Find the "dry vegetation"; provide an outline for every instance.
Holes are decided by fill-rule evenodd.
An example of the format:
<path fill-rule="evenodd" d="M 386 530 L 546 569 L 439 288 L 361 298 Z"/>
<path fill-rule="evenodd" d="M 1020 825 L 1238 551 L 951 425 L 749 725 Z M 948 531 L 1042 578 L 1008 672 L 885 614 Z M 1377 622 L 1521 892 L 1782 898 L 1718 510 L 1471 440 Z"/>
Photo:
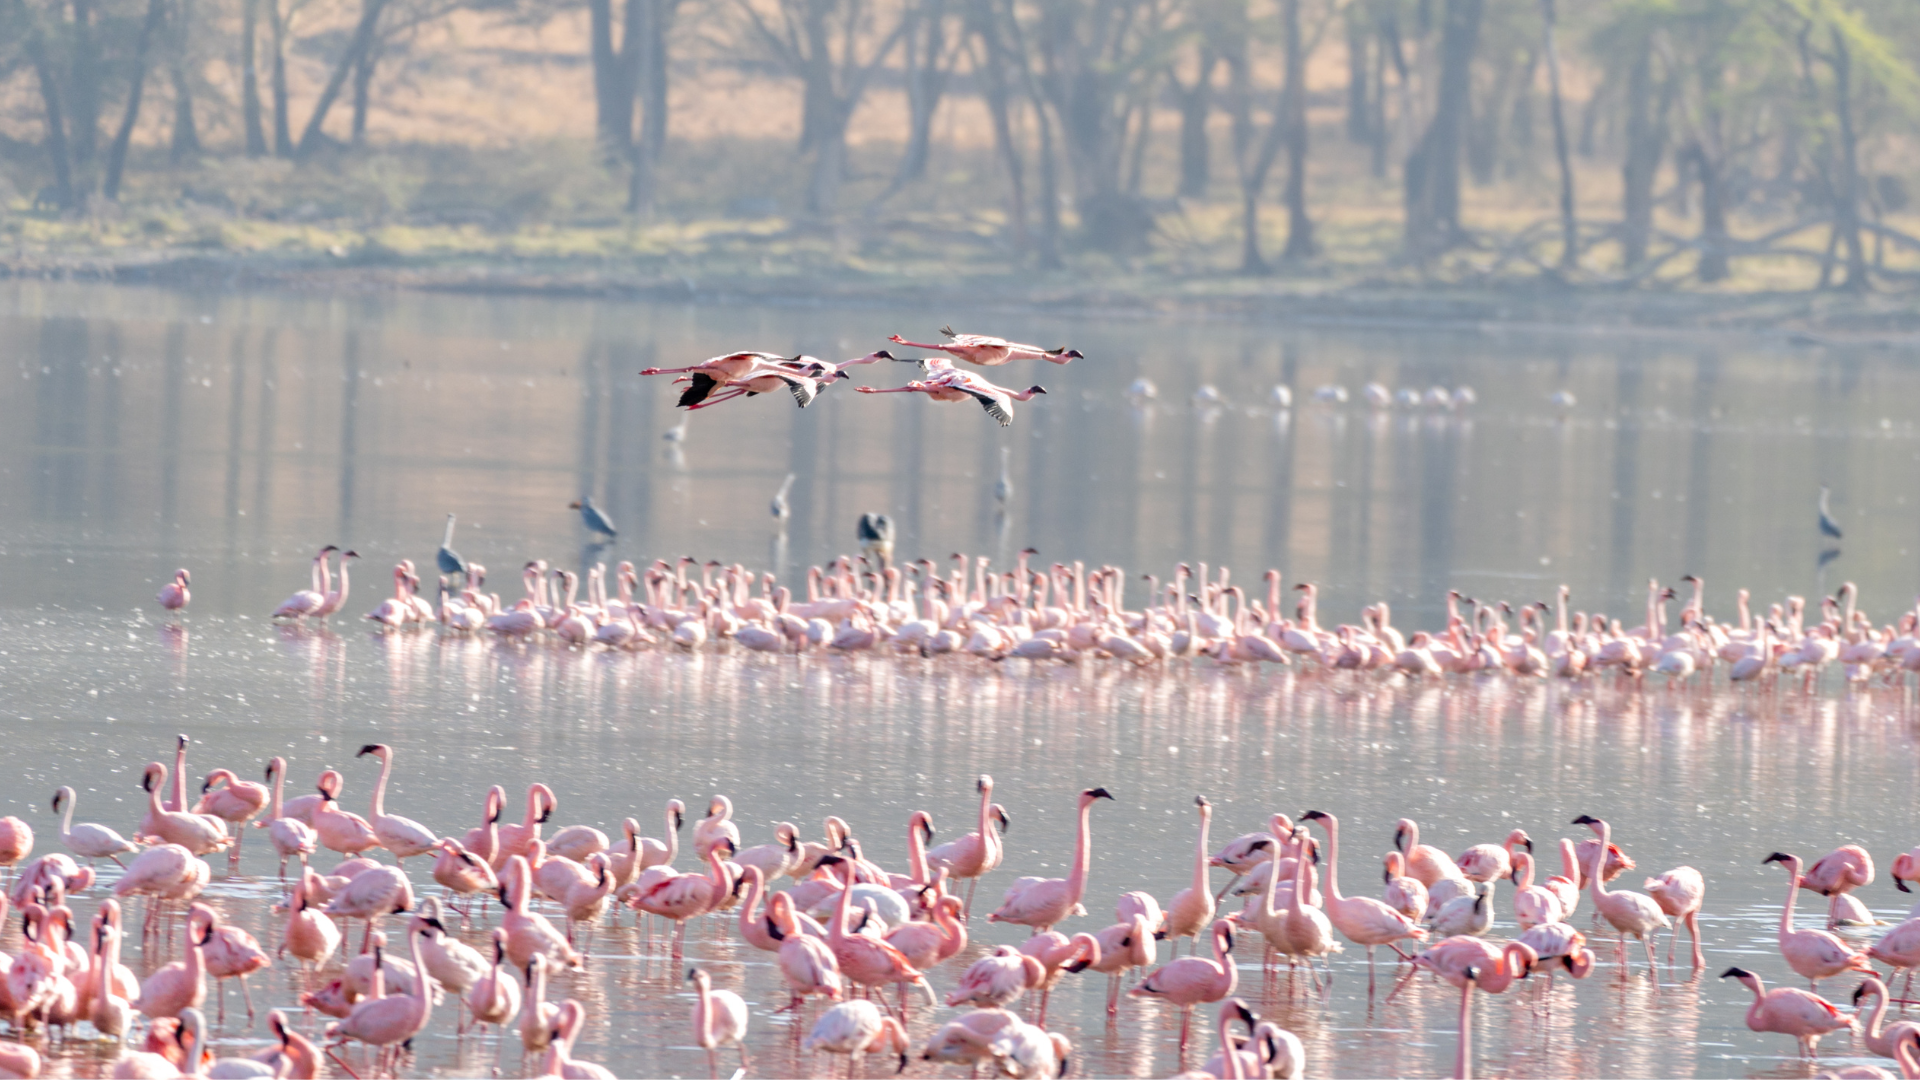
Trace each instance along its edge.
<path fill-rule="evenodd" d="M 1537 0 L 589 0 L 25 0 L 0 21 L 0 240 L 16 273 L 195 262 L 285 273 L 336 267 L 442 283 L 818 292 L 1000 287 L 1007 295 L 1225 298 L 1542 283 L 1654 296 L 1835 290 L 1899 296 L 1920 276 L 1920 217 L 1913 206 L 1920 14 L 1897 0 L 1610 0 L 1553 7 Z M 276 136 L 272 23 L 284 19 L 285 137 Z M 250 21 L 258 76 L 249 87 L 243 53 Z M 337 85 L 322 124 L 305 131 L 330 82 Z"/>

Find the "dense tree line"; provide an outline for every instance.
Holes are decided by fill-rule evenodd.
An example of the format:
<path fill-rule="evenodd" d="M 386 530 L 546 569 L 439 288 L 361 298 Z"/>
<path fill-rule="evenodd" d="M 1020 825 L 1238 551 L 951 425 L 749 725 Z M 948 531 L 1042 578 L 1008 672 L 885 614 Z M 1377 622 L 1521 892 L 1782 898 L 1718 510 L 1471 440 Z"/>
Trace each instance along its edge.
<path fill-rule="evenodd" d="M 1260 215 L 1276 203 L 1287 224 L 1279 262 L 1301 264 L 1317 254 L 1309 105 L 1344 113 L 1339 132 L 1374 176 L 1400 183 L 1404 258 L 1417 262 L 1471 246 L 1548 273 L 1595 272 L 1628 284 L 1691 252 L 1701 281 L 1725 279 L 1731 258 L 1773 251 L 1780 238 L 1824 226 L 1821 284 L 1869 286 L 1889 245 L 1920 246 L 1885 219 L 1907 203 L 1901 175 L 1920 114 L 1920 4 L 1892 0 L 585 0 L 593 106 L 601 163 L 625 181 L 630 212 L 654 213 L 661 169 L 669 166 L 676 81 L 706 63 L 788 80 L 798 93 L 794 151 L 806 171 L 805 214 L 819 221 L 872 206 L 848 206 L 848 125 L 879 84 L 903 88 L 907 107 L 896 166 L 876 202 L 896 201 L 927 173 L 942 103 L 966 95 L 987 113 L 1010 241 L 1039 267 L 1056 266 L 1075 244 L 1126 253 L 1147 248 L 1170 197 L 1203 198 L 1218 182 L 1216 162 L 1230 160 L 1239 208 L 1243 272 L 1268 270 Z M 335 144 L 327 121 L 345 105 L 349 145 L 362 143 L 383 63 L 414 34 L 462 6 L 533 24 L 567 11 L 573 0 L 356 0 L 350 29 L 311 33 L 302 23 L 316 0 L 0 0 L 0 78 L 30 102 L 36 140 L 0 139 L 0 152 L 32 162 L 44 181 L 36 200 L 47 211 L 83 212 L 91 200 L 119 198 L 133 135 L 159 87 L 173 161 L 213 152 L 304 159 Z M 1515 236 L 1489 237 L 1462 220 L 1462 188 L 1525 172 L 1550 179 L 1557 212 Z M 1613 158 L 1620 172 L 1618 213 L 1582 221 L 1576 162 Z M 308 101 L 292 99 L 286 65 L 295 47 L 325 54 L 328 77 Z M 1179 161 L 1177 191 L 1149 193 L 1142 173 L 1152 140 L 1171 142 Z M 239 116 L 235 146 L 203 146 L 200 113 L 212 103 Z M 1730 214 L 1763 206 L 1778 227 L 1759 237 L 1736 238 Z M 238 103 L 204 74 L 215 55 L 239 71 Z M 1698 225 L 1690 236 L 1663 234 L 1654 213 L 1663 203 Z M 1307 77 L 1345 65 L 1337 97 Z"/>

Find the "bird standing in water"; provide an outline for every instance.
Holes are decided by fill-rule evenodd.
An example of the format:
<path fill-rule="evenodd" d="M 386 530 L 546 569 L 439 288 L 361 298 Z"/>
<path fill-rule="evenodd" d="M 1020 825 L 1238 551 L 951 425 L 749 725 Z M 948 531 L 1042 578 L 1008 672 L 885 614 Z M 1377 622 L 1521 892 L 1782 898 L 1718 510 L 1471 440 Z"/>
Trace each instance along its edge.
<path fill-rule="evenodd" d="M 439 572 L 443 574 L 461 574 L 466 581 L 468 572 L 465 562 L 451 546 L 456 522 L 456 514 L 449 513 L 446 520 L 442 543 L 436 555 L 436 562 Z"/>
<path fill-rule="evenodd" d="M 593 502 L 591 496 L 584 496 L 579 500 L 569 504 L 569 508 L 578 510 L 586 527 L 590 532 L 610 538 L 615 538 L 618 534 L 617 528 L 610 520 Z"/>
<path fill-rule="evenodd" d="M 857 523 L 856 532 L 864 554 L 880 564 L 883 571 L 891 566 L 895 535 L 894 525 L 887 514 L 864 513 Z"/>
<path fill-rule="evenodd" d="M 1837 540 L 1843 537 L 1842 531 L 1836 520 L 1831 515 L 1829 506 L 1830 490 L 1823 482 L 1820 488 L 1820 493 L 1818 507 L 1818 527 L 1823 535 Z"/>

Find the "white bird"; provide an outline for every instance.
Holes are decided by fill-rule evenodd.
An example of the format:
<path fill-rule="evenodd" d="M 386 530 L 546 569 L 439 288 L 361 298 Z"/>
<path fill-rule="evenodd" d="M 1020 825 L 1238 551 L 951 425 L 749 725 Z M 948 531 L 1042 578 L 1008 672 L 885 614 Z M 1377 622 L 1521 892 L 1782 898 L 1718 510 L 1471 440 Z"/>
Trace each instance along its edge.
<path fill-rule="evenodd" d="M 748 1008 L 739 995 L 729 990 L 713 990 L 708 972 L 698 968 L 688 970 L 687 979 L 695 984 L 697 997 L 690 1016 L 697 1044 L 707 1051 L 712 1074 L 718 1076 L 717 1047 L 732 1043 L 740 1053 L 742 1071 L 750 1066 L 744 1042 L 748 1024 Z"/>
<path fill-rule="evenodd" d="M 1276 384 L 1270 392 L 1270 402 L 1278 408 L 1283 409 L 1291 408 L 1293 401 L 1291 388 L 1284 384 Z"/>
<path fill-rule="evenodd" d="M 117 854 L 138 852 L 139 847 L 108 827 L 93 823 L 83 823 L 76 827 L 72 825 L 76 792 L 71 787 L 63 786 L 55 794 L 52 804 L 54 813 L 64 812 L 60 833 L 63 844 L 75 855 L 87 859 L 108 858 L 121 866 Z"/>
<path fill-rule="evenodd" d="M 842 1002 L 826 1010 L 816 1022 L 803 1045 L 804 1052 L 824 1052 L 849 1055 L 851 1068 L 852 1058 L 867 1053 L 887 1040 L 898 1057 L 901 1071 L 906 1067 L 908 1042 L 905 1030 L 895 1017 L 885 1014 L 871 1001 L 861 999 Z"/>

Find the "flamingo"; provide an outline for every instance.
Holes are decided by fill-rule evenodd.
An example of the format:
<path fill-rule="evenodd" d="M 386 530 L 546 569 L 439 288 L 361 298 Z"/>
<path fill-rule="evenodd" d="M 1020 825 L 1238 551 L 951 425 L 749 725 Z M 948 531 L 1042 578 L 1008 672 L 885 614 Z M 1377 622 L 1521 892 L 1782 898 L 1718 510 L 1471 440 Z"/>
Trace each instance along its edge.
<path fill-rule="evenodd" d="M 319 968 L 338 948 L 341 937 L 340 929 L 313 903 L 310 884 L 319 877 L 316 871 L 307 867 L 295 885 L 290 899 L 279 952 L 283 954 L 291 952 L 297 959 Z"/>
<path fill-rule="evenodd" d="M 464 1000 L 476 1026 L 492 1025 L 502 1029 L 520 1012 L 521 996 L 518 982 L 508 976 L 504 968 L 506 953 L 507 935 L 503 929 L 495 928 L 491 934 L 493 960 L 488 972 L 469 989 Z"/>
<path fill-rule="evenodd" d="M 1875 876 L 1875 867 L 1870 853 L 1858 845 L 1845 845 L 1815 862 L 1801 877 L 1800 886 L 1830 898 L 1828 925 L 1875 925 L 1875 920 L 1863 904 L 1850 895 L 1852 890 L 1872 883 Z"/>
<path fill-rule="evenodd" d="M 411 993 L 381 995 L 377 993 L 357 1003 L 342 1021 L 327 1025 L 326 1034 L 336 1047 L 351 1038 L 380 1048 L 383 1057 L 396 1056 L 397 1048 L 425 1030 L 431 1020 L 433 993 L 424 974 L 425 968 L 421 950 L 422 942 L 428 930 L 409 930 L 408 941 L 415 976 Z M 377 973 L 382 965 L 381 951 L 377 946 L 374 952 L 374 968 Z M 374 983 L 377 992 L 382 984 L 377 974 Z"/>
<path fill-rule="evenodd" d="M 1816 1056 L 1819 1039 L 1833 1031 L 1855 1029 L 1855 1020 L 1841 1014 L 1837 1007 L 1814 993 L 1793 988 L 1766 989 L 1760 976 L 1739 967 L 1729 967 L 1719 978 L 1736 978 L 1754 993 L 1754 1002 L 1748 1008 L 1745 1019 L 1750 1031 L 1791 1035 L 1799 1041 L 1802 1056 Z"/>
<path fill-rule="evenodd" d="M 215 769 L 204 778 L 201 797 L 192 809 L 193 814 L 214 817 L 224 821 L 233 834 L 234 842 L 229 851 L 230 863 L 238 865 L 245 827 L 267 806 L 269 791 L 265 785 L 241 780 L 229 769 Z"/>
<path fill-rule="evenodd" d="M 1698 917 L 1704 898 L 1705 888 L 1704 878 L 1698 870 L 1690 866 L 1682 866 L 1646 880 L 1647 892 L 1670 918 L 1678 919 L 1688 929 L 1692 945 L 1692 967 L 1696 969 L 1704 967 L 1704 958 L 1701 947 Z M 1668 960 L 1671 964 L 1673 944 L 1677 934 L 1677 927 L 1669 942 Z"/>
<path fill-rule="evenodd" d="M 1013 403 L 1030 401 L 1034 396 L 1048 393 L 1043 386 L 1033 385 L 1024 390 L 1016 391 L 994 384 L 970 372 L 947 368 L 934 371 L 926 381 L 914 380 L 901 387 L 885 389 L 867 386 L 858 386 L 857 391 L 864 394 L 893 393 L 925 393 L 934 401 L 951 402 L 975 401 L 1004 428 L 1010 426 L 1013 418 Z"/>
<path fill-rule="evenodd" d="M 536 953 L 545 957 L 549 965 L 556 968 L 575 969 L 583 965 L 581 957 L 543 915 L 531 909 L 532 874 L 526 859 L 518 854 L 508 858 L 501 888 L 501 899 L 504 909 L 501 924 L 507 935 L 508 957 L 517 967 L 524 967 Z"/>
<path fill-rule="evenodd" d="M 732 880 L 723 859 L 732 853 L 732 842 L 723 837 L 706 855 L 712 874 L 680 874 L 665 866 L 652 867 L 642 873 L 630 889 L 625 901 L 638 910 L 666 918 L 677 924 L 671 954 L 675 960 L 680 959 L 688 920 L 719 908 L 732 895 Z"/>
<path fill-rule="evenodd" d="M 930 344 L 910 342 L 898 335 L 892 335 L 888 340 L 910 347 L 942 351 L 962 361 L 980 366 L 999 366 L 1015 359 L 1044 359 L 1057 364 L 1065 364 L 1084 357 L 1078 350 L 1066 347 L 1051 349 L 1011 342 L 1001 338 L 984 335 L 954 333 L 950 326 L 942 326 L 941 333 L 949 340 L 944 344 Z"/>
<path fill-rule="evenodd" d="M 1407 860 L 1407 874 L 1431 890 L 1435 884 L 1444 878 L 1464 878 L 1464 874 L 1451 857 L 1433 846 L 1419 844 L 1419 826 L 1409 818 L 1397 821 L 1393 845 Z"/>
<path fill-rule="evenodd" d="M 1872 974 L 1872 969 L 1865 954 L 1855 951 L 1837 936 L 1825 930 L 1799 929 L 1793 927 L 1794 906 L 1801 883 L 1801 860 L 1796 856 L 1775 852 L 1763 860 L 1763 864 L 1778 862 L 1785 866 L 1789 874 L 1789 886 L 1778 929 L 1778 943 L 1783 956 L 1794 971 L 1809 980 L 1810 988 L 1817 989 L 1817 980 L 1850 971 Z"/>
<path fill-rule="evenodd" d="M 216 913 L 209 909 L 208 919 L 210 926 L 202 949 L 206 971 L 215 979 L 220 997 L 220 1015 L 224 1019 L 224 982 L 230 978 L 238 978 L 242 986 L 249 1022 L 255 1017 L 247 976 L 271 966 L 271 960 L 253 936 L 242 928 L 223 921 Z"/>
<path fill-rule="evenodd" d="M 186 568 L 177 569 L 170 583 L 162 587 L 156 598 L 160 606 L 169 613 L 183 610 L 191 601 L 190 584 L 190 573 Z"/>
<path fill-rule="evenodd" d="M 1650 973 L 1655 963 L 1651 934 L 1656 928 L 1671 929 L 1672 924 L 1656 902 L 1646 895 L 1626 890 L 1607 891 L 1603 874 L 1589 873 L 1588 884 L 1596 910 L 1621 934 L 1619 941 L 1623 962 L 1626 936 L 1631 935 L 1641 939 L 1646 950 Z M 1572 824 L 1587 824 L 1598 832 L 1599 838 L 1595 851 L 1610 851 L 1610 827 L 1605 821 L 1581 814 Z"/>
<path fill-rule="evenodd" d="M 1225 920 L 1216 920 L 1210 929 L 1213 957 L 1189 956 L 1175 959 L 1151 973 L 1128 993 L 1132 996 L 1162 1000 L 1179 1006 L 1182 1017 L 1180 1048 L 1184 1053 L 1189 1038 L 1192 1008 L 1197 1004 L 1217 1002 L 1233 994 L 1238 986 L 1237 967 L 1231 957 L 1234 941 L 1231 924 Z"/>
<path fill-rule="evenodd" d="M 413 820 L 384 812 L 384 798 L 392 767 L 392 748 L 384 744 L 369 744 L 361 747 L 356 756 L 374 755 L 380 763 L 380 773 L 371 797 L 369 825 L 380 843 L 404 865 L 405 858 L 426 853 L 436 847 L 437 839 L 432 832 Z"/>
<path fill-rule="evenodd" d="M 340 808 L 337 801 L 342 784 L 338 773 L 331 788 L 324 784 L 319 787 L 320 800 L 311 810 L 311 824 L 319 844 L 342 855 L 353 856 L 380 846 L 379 836 L 364 818 Z"/>
<path fill-rule="evenodd" d="M 615 1074 L 599 1064 L 572 1058 L 572 1050 L 585 1017 L 585 1009 L 578 1001 L 570 999 L 561 1005 L 555 1024 L 551 1044 L 542 1065 L 541 1075 L 559 1077 L 563 1080 L 615 1080 Z"/>
<path fill-rule="evenodd" d="M 323 619 L 342 608 L 348 599 L 350 589 L 348 560 L 358 558 L 357 552 L 349 550 L 341 553 L 339 567 L 340 582 L 337 590 L 328 591 L 322 603 L 309 613 L 312 617 Z"/>
<path fill-rule="evenodd" d="M 821 862 L 842 871 L 843 884 L 836 912 L 829 924 L 826 942 L 832 952 L 844 978 L 865 988 L 901 983 L 920 985 L 932 998 L 932 992 L 924 977 L 895 946 L 883 940 L 853 931 L 850 920 L 854 867 L 851 862 L 836 856 L 829 856 Z"/>
<path fill-rule="evenodd" d="M 1198 808 L 1200 821 L 1192 870 L 1192 880 L 1190 886 L 1176 894 L 1166 907 L 1166 918 L 1162 931 L 1165 938 L 1174 942 L 1183 937 L 1191 939 L 1197 949 L 1199 932 L 1213 921 L 1216 903 L 1208 882 L 1208 832 L 1212 811 L 1210 803 L 1203 796 L 1195 796 L 1195 803 Z"/>
<path fill-rule="evenodd" d="M 550 1046 L 553 1036 L 553 1025 L 558 1016 L 559 1006 L 546 1000 L 547 980 L 547 964 L 544 956 L 535 953 L 526 966 L 527 988 L 520 1016 L 520 1035 L 523 1048 L 528 1053 L 543 1051 Z"/>
<path fill-rule="evenodd" d="M 1328 858 L 1326 915 L 1335 928 L 1350 940 L 1367 948 L 1371 984 L 1373 979 L 1375 947 L 1384 943 L 1406 958 L 1392 942 L 1404 939 L 1425 940 L 1427 932 L 1384 902 L 1368 897 L 1348 897 L 1341 894 L 1337 878 L 1338 822 L 1334 816 L 1315 810 L 1302 815 L 1302 822 L 1320 820 L 1328 834 Z M 1410 822 L 1403 820 L 1395 838 L 1397 845 Z M 1410 837 L 1403 846 L 1419 851 Z"/>
<path fill-rule="evenodd" d="M 1533 885 L 1534 866 L 1531 854 L 1527 852 L 1514 852 L 1512 858 L 1511 879 L 1517 889 L 1512 903 L 1516 921 L 1523 931 L 1539 924 L 1563 920 L 1564 914 L 1560 902 L 1553 892 L 1545 887 Z"/>
<path fill-rule="evenodd" d="M 905 1029 L 897 1018 L 883 1014 L 879 1008 L 868 1000 L 854 1000 L 837 1004 L 826 1010 L 816 1022 L 802 1047 L 806 1053 L 823 1052 L 848 1055 L 848 1076 L 852 1077 L 856 1061 L 884 1043 L 899 1057 L 899 1071 L 904 1071 L 907 1061 L 908 1038 Z"/>
<path fill-rule="evenodd" d="M 286 814 L 284 796 L 286 762 L 284 758 L 276 756 L 269 761 L 265 775 L 271 786 L 271 797 L 266 819 L 254 823 L 255 828 L 268 828 L 270 841 L 280 857 L 280 877 L 284 881 L 288 862 L 299 857 L 303 867 L 316 848 L 317 840 L 311 825 Z"/>
<path fill-rule="evenodd" d="M 723 795 L 715 795 L 710 802 L 707 816 L 695 824 L 693 834 L 695 859 L 706 861 L 710 851 L 724 839 L 730 845 L 730 852 L 737 852 L 741 839 L 738 827 L 732 821 L 733 806 L 730 799 Z"/>
<path fill-rule="evenodd" d="M 166 765 L 154 762 L 148 764 L 143 773 L 142 787 L 148 793 L 149 803 L 146 819 L 142 823 L 143 834 L 159 838 L 161 842 L 180 845 L 195 855 L 209 854 L 231 844 L 223 821 L 197 814 L 164 808 L 161 804 L 159 790 L 165 783 L 168 772 Z"/>
<path fill-rule="evenodd" d="M 1036 932 L 1046 931 L 1070 915 L 1085 914 L 1080 902 L 1084 894 L 1091 855 L 1090 810 L 1096 800 L 1114 798 L 1105 787 L 1083 790 L 1078 797 L 1078 828 L 1074 860 L 1068 877 L 1064 879 L 1020 878 L 1007 890 L 1000 908 L 987 916 L 990 922 L 1006 922 L 1029 926 Z"/>
<path fill-rule="evenodd" d="M 185 938 L 184 958 L 158 968 L 142 982 L 139 995 L 131 1004 L 136 1010 L 150 1018 L 179 1017 L 182 1009 L 203 1005 L 206 994 L 204 946 L 211 938 L 215 914 L 207 906 L 197 903 L 191 906 L 184 930 Z"/>
<path fill-rule="evenodd" d="M 696 997 L 690 1016 L 696 1044 L 707 1052 L 711 1074 L 718 1075 L 717 1048 L 731 1043 L 738 1051 L 743 1072 L 750 1065 L 744 1041 L 748 1025 L 748 1010 L 743 1000 L 731 990 L 712 988 L 710 975 L 704 970 L 697 967 L 688 970 L 686 979 L 694 984 Z"/>
<path fill-rule="evenodd" d="M 979 800 L 978 824 L 976 830 L 927 851 L 927 860 L 931 868 L 946 870 L 950 879 L 968 881 L 968 891 L 962 909 L 970 915 L 973 893 L 980 877 L 998 867 L 1005 853 L 1001 838 L 1010 822 L 1004 809 L 991 802 L 994 781 L 990 775 L 981 774 L 976 783 Z"/>
<path fill-rule="evenodd" d="M 526 815 L 523 822 L 499 824 L 497 849 L 488 860 L 497 873 L 511 856 L 526 856 L 533 841 L 540 839 L 542 825 L 550 819 L 557 807 L 557 800 L 551 788 L 541 783 L 534 783 L 528 787 Z M 467 842 L 470 847 L 475 845 L 471 833 Z"/>
<path fill-rule="evenodd" d="M 1871 994 L 1875 999 L 1875 1006 L 1867 1018 L 1865 1029 L 1861 1033 L 1865 1044 L 1871 1052 L 1884 1057 L 1897 1057 L 1896 1048 L 1900 1043 L 1920 1036 L 1920 1025 L 1912 1021 L 1901 1021 L 1885 1025 L 1889 994 L 1886 985 L 1876 976 L 1868 976 L 1855 988 L 1853 1002 L 1858 1020 L 1860 1000 Z"/>
<path fill-rule="evenodd" d="M 1028 990 L 1038 988 L 1046 976 L 1045 966 L 1040 960 L 1012 946 L 1001 945 L 993 953 L 974 962 L 965 972 L 956 988 L 947 997 L 948 1006 L 967 1004 L 984 1008 L 997 1008 L 1006 1006 L 1019 998 Z"/>
<path fill-rule="evenodd" d="M 86 859 L 106 858 L 123 867 L 117 855 L 139 852 L 139 846 L 126 839 L 109 827 L 92 823 L 83 823 L 76 828 L 72 823 L 75 806 L 75 792 L 71 787 L 63 786 L 56 791 L 52 801 L 52 812 L 64 814 L 59 833 L 63 845 L 76 856 Z"/>
<path fill-rule="evenodd" d="M 321 549 L 313 560 L 311 588 L 294 593 L 274 610 L 271 617 L 275 619 L 286 618 L 298 620 L 314 614 L 325 604 L 328 592 L 331 588 L 331 575 L 328 559 L 331 554 L 340 550 L 335 545 L 328 545 Z"/>

